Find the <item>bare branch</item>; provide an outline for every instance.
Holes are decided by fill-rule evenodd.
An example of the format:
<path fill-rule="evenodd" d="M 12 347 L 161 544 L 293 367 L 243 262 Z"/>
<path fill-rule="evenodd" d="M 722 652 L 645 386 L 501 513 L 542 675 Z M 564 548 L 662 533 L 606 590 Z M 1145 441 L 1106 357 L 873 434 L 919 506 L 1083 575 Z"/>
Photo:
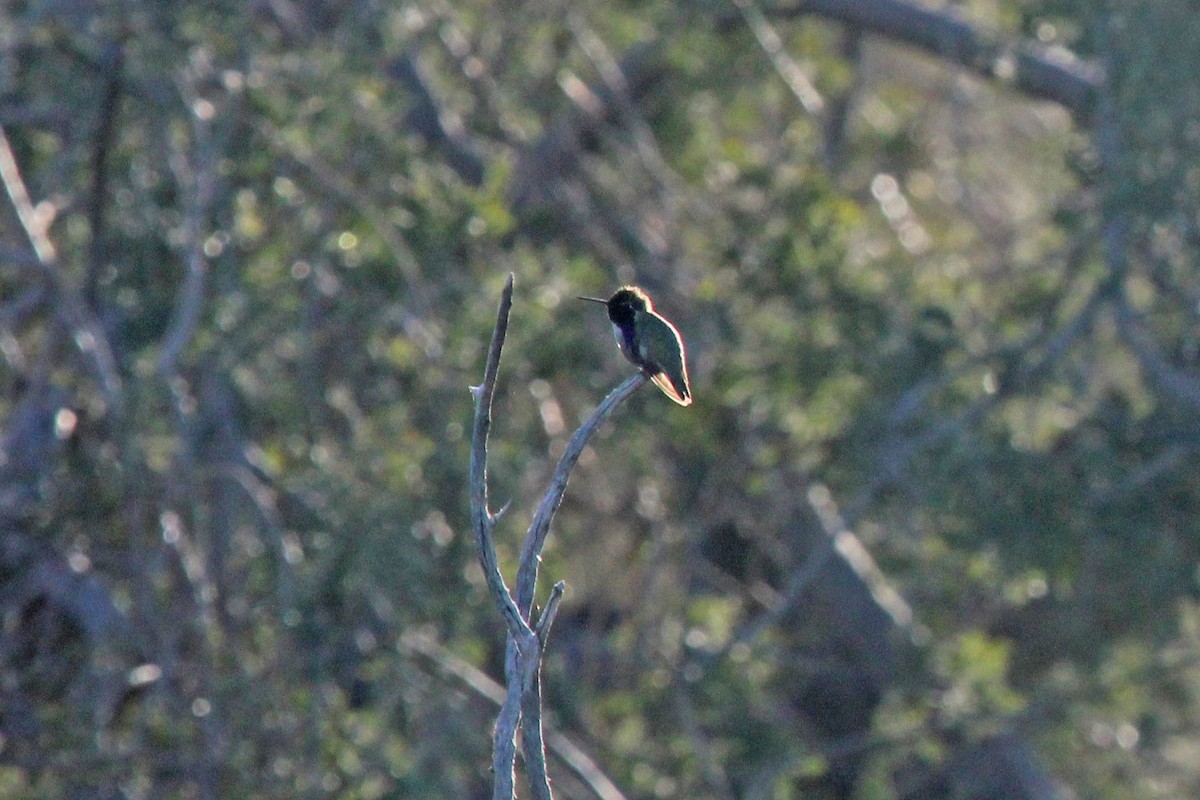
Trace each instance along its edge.
<path fill-rule="evenodd" d="M 491 409 L 502 349 L 506 336 L 509 314 L 511 309 L 514 277 L 510 272 L 503 291 L 486 364 L 483 384 L 470 388 L 477 404 L 472 439 L 470 472 L 472 517 L 480 553 L 481 564 L 489 589 L 510 633 L 520 645 L 535 636 L 516 605 L 499 569 L 492 534 L 497 517 L 488 509 L 487 468 L 487 446 L 491 423 Z"/>
<path fill-rule="evenodd" d="M 406 118 L 412 128 L 431 144 L 444 150 L 447 163 L 466 184 L 473 187 L 481 186 L 485 176 L 485 161 L 464 130 L 461 121 L 447 111 L 435 93 L 422 66 L 415 48 L 410 48 L 407 52 L 388 63 L 384 70 L 412 94 L 412 105 Z"/>
<path fill-rule="evenodd" d="M 538 662 L 530 666 L 531 673 L 528 687 L 523 693 L 521 700 L 521 742 L 526 774 L 529 782 L 531 797 L 535 800 L 553 800 L 547 769 L 542 719 L 540 675 L 540 657 Z"/>
<path fill-rule="evenodd" d="M 1114 313 L 1119 334 L 1135 355 L 1150 382 L 1176 401 L 1193 410 L 1200 409 L 1200 378 L 1172 365 L 1152 337 L 1145 332 L 1142 318 L 1131 306 L 1123 292 L 1119 292 L 1114 302 Z"/>
<path fill-rule="evenodd" d="M 573 435 L 555 469 L 550 485 L 535 513 L 522 549 L 517 581 L 517 604 L 523 617 L 530 618 L 542 551 L 552 518 L 560 503 L 574 465 L 593 434 L 621 403 L 648 380 L 644 374 L 638 372 L 613 390 Z M 551 796 L 545 762 L 541 717 L 541 699 L 539 673 L 540 652 L 536 660 L 526 658 L 518 671 L 526 688 L 521 697 L 521 724 L 526 770 L 535 800 L 550 800 Z M 538 625 L 539 650 L 543 647 L 562 595 L 563 585 L 556 584 Z"/>
<path fill-rule="evenodd" d="M 401 637 L 401 646 L 432 660 L 442 671 L 458 680 L 478 696 L 483 697 L 498 706 L 504 702 L 505 692 L 503 687 L 482 671 L 449 651 L 441 644 L 425 634 L 408 632 Z M 599 800 L 625 800 L 625 796 L 588 754 L 563 733 L 551 728 L 546 733 L 546 743 L 550 751 L 572 772 L 582 781 Z M 550 604 L 542 616 L 543 621 L 550 615 Z"/>
<path fill-rule="evenodd" d="M 553 587 L 544 610 L 537 621 L 535 629 L 544 647 L 558 610 L 565 588 L 565 582 L 560 580 Z"/>
<path fill-rule="evenodd" d="M 124 51 L 123 43 L 117 42 L 109 47 L 105 57 L 108 62 L 108 73 L 100 100 L 99 117 L 94 135 L 91 164 L 92 180 L 88 209 L 90 232 L 87 272 L 83 293 L 85 302 L 92 308 L 96 308 L 99 283 L 106 255 L 106 217 L 109 174 L 109 155 L 112 149 L 117 113 L 123 93 Z"/>
<path fill-rule="evenodd" d="M 833 96 L 829 101 L 823 125 L 824 150 L 823 154 L 827 165 L 834 174 L 838 173 L 844 165 L 844 160 L 847 150 L 851 112 L 863 85 L 863 71 L 860 67 L 863 54 L 863 35 L 861 29 L 854 27 L 848 27 L 839 46 L 841 56 L 852 68 L 852 82 L 841 94 Z"/>
<path fill-rule="evenodd" d="M 523 614 L 528 614 L 531 607 L 536 586 L 541 551 L 544 545 L 551 521 L 561 501 L 572 469 L 589 441 L 599 427 L 625 399 L 647 382 L 646 376 L 639 373 L 632 376 L 612 391 L 572 436 L 554 471 L 550 485 L 535 512 L 522 550 L 517 580 L 517 604 Z"/>
<path fill-rule="evenodd" d="M 1096 148 L 1107 176 L 1110 199 L 1104 214 L 1100 234 L 1113 297 L 1113 307 L 1118 333 L 1137 358 L 1150 382 L 1176 401 L 1193 410 L 1200 407 L 1200 378 L 1173 365 L 1145 329 L 1147 324 L 1143 316 L 1131 304 L 1127 295 L 1125 281 L 1130 271 L 1130 232 L 1132 224 L 1128 202 L 1111 201 L 1125 191 L 1121 181 L 1128 175 L 1127 156 L 1122 145 L 1115 103 L 1110 86 L 1106 88 L 1098 105 L 1099 109 L 1095 135 Z M 1106 43 L 1105 58 L 1112 59 L 1112 47 L 1107 43 L 1112 33 L 1102 27 L 1099 38 Z"/>
<path fill-rule="evenodd" d="M 622 104 L 606 86 L 595 92 L 576 78 L 563 88 L 574 103 L 572 111 L 554 124 L 536 141 L 519 155 L 508 192 L 510 204 L 517 213 L 524 213 L 531 204 L 537 204 L 545 199 L 548 187 L 556 186 L 564 175 L 570 175 L 578 165 L 580 151 L 586 149 L 584 142 L 597 136 L 604 126 L 620 119 Z M 618 70 L 622 77 L 620 88 L 628 93 L 628 103 L 641 103 L 667 76 L 661 50 L 653 45 L 646 44 L 634 47 L 620 60 Z"/>
<path fill-rule="evenodd" d="M 52 214 L 39 211 L 32 201 L 29 194 L 7 137 L 0 127 L 0 176 L 23 229 L 38 260 L 43 265 L 53 263 L 57 258 L 57 252 L 48 236 L 49 225 L 53 218 Z"/>
<path fill-rule="evenodd" d="M 540 653 L 537 662 L 529 666 L 530 676 L 527 687 L 522 696 L 522 717 L 521 721 L 523 753 L 532 796 L 537 800 L 553 800 L 546 768 L 545 748 L 542 721 L 540 671 Z M 549 630 L 557 613 L 566 584 L 560 580 L 553 588 L 545 609 L 537 622 L 539 648 L 544 652 Z"/>
<path fill-rule="evenodd" d="M 506 658 L 507 696 L 497 720 L 493 743 L 494 800 L 510 800 L 514 795 L 515 735 L 521 716 L 521 690 L 531 682 L 526 676 L 532 662 L 534 671 L 541 658 L 537 638 L 517 607 L 500 571 L 492 537 L 496 519 L 488 507 L 487 474 L 487 445 L 491 422 L 491 409 L 512 300 L 514 276 L 510 273 L 504 287 L 486 363 L 483 384 L 471 388 L 476 404 L 471 451 L 470 474 L 472 518 L 481 565 L 490 593 L 506 625 L 509 634 Z"/>
<path fill-rule="evenodd" d="M 1094 63 L 1082 61 L 1066 50 L 1023 42 L 1011 43 L 983 33 L 966 20 L 944 8 L 928 8 L 906 0 L 803 0 L 789 7 L 771 8 L 769 14 L 780 17 L 819 16 L 919 48 L 990 79 L 1000 81 L 1026 95 L 1059 103 L 1085 122 L 1092 116 L 1103 79 L 1103 70 Z M 734 25 L 736 17 L 720 20 L 723 26 Z"/>
<path fill-rule="evenodd" d="M 826 102 L 803 70 L 785 50 L 781 38 L 757 4 L 751 0 L 732 0 L 735 5 L 773 66 L 807 114 L 820 117 L 826 109 Z"/>
<path fill-rule="evenodd" d="M 512 301 L 514 275 L 510 274 L 504 287 L 486 363 L 483 384 L 470 388 L 477 404 L 472 438 L 470 476 L 472 516 L 481 564 L 489 591 L 508 628 L 505 665 L 507 692 L 497 720 L 493 742 L 494 800 L 510 800 L 514 795 L 515 733 L 521 725 L 523 750 L 532 796 L 538 800 L 553 800 L 546 769 L 541 716 L 540 667 L 545 640 L 558 609 L 564 589 L 562 581 L 555 585 L 536 632 L 529 625 L 541 551 L 554 513 L 560 503 L 572 469 L 592 435 L 622 401 L 648 380 L 643 374 L 634 375 L 611 392 L 571 438 L 552 476 L 551 484 L 538 507 L 523 545 L 517 579 L 518 595 L 514 600 L 499 569 L 492 535 L 498 516 L 489 511 L 486 462 L 492 403 Z"/>
<path fill-rule="evenodd" d="M 31 263 L 55 291 L 60 322 L 70 334 L 77 349 L 92 361 L 109 409 L 118 414 L 122 408 L 121 382 L 112 350 L 102 329 L 83 302 L 76 287 L 57 268 L 57 252 L 47 233 L 54 216 L 53 205 L 36 205 L 32 202 L 7 136 L 0 125 L 0 177 L 35 257 Z"/>
<path fill-rule="evenodd" d="M 514 770 L 516 758 L 516 731 L 521 719 L 521 691 L 520 682 L 512 678 L 517 668 L 513 666 L 516 662 L 515 648 L 510 639 L 509 657 L 506 661 L 507 694 L 498 714 L 493 735 L 493 800 L 512 800 L 515 796 L 515 785 Z"/>
<path fill-rule="evenodd" d="M 177 373 L 179 357 L 199 324 L 207 282 L 208 264 L 204 249 L 205 226 L 215 198 L 217 186 L 216 159 L 211 136 L 211 110 L 191 113 L 193 138 L 195 171 L 191 176 L 181 175 L 181 183 L 191 183 L 191 195 L 186 212 L 186 226 L 188 233 L 186 272 L 169 326 L 164 337 L 158 363 L 160 374 L 169 379 Z"/>

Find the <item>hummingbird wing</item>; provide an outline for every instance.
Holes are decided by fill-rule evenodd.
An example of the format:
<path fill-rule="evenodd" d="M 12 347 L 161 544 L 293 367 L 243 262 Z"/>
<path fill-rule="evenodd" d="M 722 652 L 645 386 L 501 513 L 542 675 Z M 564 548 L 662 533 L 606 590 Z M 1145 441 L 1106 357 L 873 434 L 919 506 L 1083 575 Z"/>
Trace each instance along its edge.
<path fill-rule="evenodd" d="M 651 379 L 670 399 L 682 406 L 689 406 L 692 402 L 682 339 L 678 331 L 668 320 L 653 312 L 645 315 L 642 333 L 643 339 L 641 355 Z"/>

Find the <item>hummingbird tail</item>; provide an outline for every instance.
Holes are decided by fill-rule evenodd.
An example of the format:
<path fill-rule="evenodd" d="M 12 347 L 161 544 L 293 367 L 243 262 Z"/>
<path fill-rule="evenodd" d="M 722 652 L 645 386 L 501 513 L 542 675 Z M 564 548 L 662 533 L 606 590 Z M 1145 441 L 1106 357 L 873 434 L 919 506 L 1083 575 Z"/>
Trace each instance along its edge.
<path fill-rule="evenodd" d="M 676 387 L 667 374 L 661 371 L 650 375 L 651 381 L 668 397 L 676 403 L 684 407 L 689 406 L 693 401 L 687 386 Z"/>

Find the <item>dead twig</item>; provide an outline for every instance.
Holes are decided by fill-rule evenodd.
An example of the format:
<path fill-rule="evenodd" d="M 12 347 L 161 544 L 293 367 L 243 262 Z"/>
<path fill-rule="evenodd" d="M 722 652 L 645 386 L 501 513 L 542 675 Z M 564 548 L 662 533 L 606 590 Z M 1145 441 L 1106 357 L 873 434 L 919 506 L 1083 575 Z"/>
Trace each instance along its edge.
<path fill-rule="evenodd" d="M 444 673 L 460 682 L 475 694 L 488 700 L 498 707 L 504 703 L 505 689 L 480 670 L 451 652 L 430 636 L 419 632 L 408 632 L 399 639 L 401 648 L 429 659 Z M 552 728 L 546 732 L 546 742 L 550 751 L 589 788 L 599 800 L 625 800 L 625 795 L 584 750 L 564 734 Z M 550 604 L 540 618 L 546 621 L 550 615 Z"/>
<path fill-rule="evenodd" d="M 497 720 L 493 741 L 494 800 L 511 800 L 514 796 L 515 733 L 520 720 L 520 698 L 524 681 L 517 675 L 530 660 L 530 651 L 537 648 L 537 636 L 520 613 L 500 571 L 491 533 L 502 512 L 494 514 L 489 510 L 486 468 L 487 444 L 491 423 L 491 409 L 502 350 L 512 303 L 513 277 L 510 273 L 503 290 L 482 384 L 471 388 L 476 408 L 472 439 L 470 473 L 472 518 L 481 565 L 489 591 L 508 629 L 510 646 L 506 662 L 507 696 Z"/>
<path fill-rule="evenodd" d="M 78 289 L 58 267 L 58 254 L 49 236 L 49 228 L 55 216 L 55 207 L 48 203 L 33 204 L 12 148 L 2 126 L 0 126 L 0 177 L 33 253 L 32 266 L 54 291 L 56 303 L 55 313 L 61 325 L 70 335 L 77 349 L 91 360 L 110 411 L 119 414 L 122 408 L 122 385 L 114 355 L 102 328 L 84 303 Z"/>
<path fill-rule="evenodd" d="M 475 418 L 472 437 L 470 475 L 472 519 L 481 564 L 490 595 L 505 622 L 508 634 L 505 669 L 507 688 L 495 728 L 493 740 L 493 800 L 511 800 L 515 796 L 514 775 L 516 730 L 521 727 L 524 760 L 532 797 L 541 800 L 553 800 L 547 773 L 541 718 L 540 667 L 545 644 L 565 587 L 561 581 L 554 586 L 544 610 L 535 623 L 532 612 L 540 556 L 555 511 L 560 503 L 574 465 L 593 434 L 623 401 L 648 380 L 643 374 L 634 375 L 613 390 L 573 435 L 555 470 L 549 486 L 534 515 L 522 549 L 518 571 L 516 596 L 510 591 L 500 571 L 492 535 L 496 523 L 503 512 L 494 513 L 489 510 L 486 461 L 492 402 L 512 303 L 513 277 L 510 273 L 503 290 L 486 364 L 483 383 L 471 389 L 475 402 Z"/>

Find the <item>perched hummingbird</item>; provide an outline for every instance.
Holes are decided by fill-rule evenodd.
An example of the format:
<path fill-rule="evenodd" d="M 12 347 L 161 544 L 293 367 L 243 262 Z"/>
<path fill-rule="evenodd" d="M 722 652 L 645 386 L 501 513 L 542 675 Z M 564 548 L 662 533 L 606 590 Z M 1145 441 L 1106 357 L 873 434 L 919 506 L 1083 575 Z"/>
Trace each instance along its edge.
<path fill-rule="evenodd" d="M 686 366 L 686 353 L 682 338 L 673 324 L 654 311 L 651 300 L 647 294 L 636 286 L 623 286 L 607 300 L 582 296 L 578 299 L 605 304 L 620 351 L 627 359 L 642 370 L 670 399 L 682 406 L 689 406 L 692 402 Z"/>

